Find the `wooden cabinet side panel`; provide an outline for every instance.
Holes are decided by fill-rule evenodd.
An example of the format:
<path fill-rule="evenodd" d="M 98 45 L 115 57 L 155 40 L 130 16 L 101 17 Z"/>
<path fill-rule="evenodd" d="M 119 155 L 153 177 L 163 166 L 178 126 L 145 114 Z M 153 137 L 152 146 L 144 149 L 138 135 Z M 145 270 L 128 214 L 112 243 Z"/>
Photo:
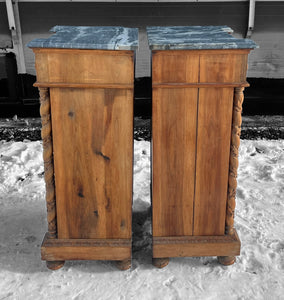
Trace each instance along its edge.
<path fill-rule="evenodd" d="M 58 238 L 131 238 L 132 179 L 133 135 L 133 90 L 99 89 L 75 89 L 51 88 L 51 103 L 55 173 L 58 230 Z"/>
<path fill-rule="evenodd" d="M 56 51 L 51 49 L 49 52 L 36 52 L 36 62 L 37 78 L 38 82 L 65 83 L 78 83 L 111 84 L 132 84 L 134 76 L 133 59 L 133 53 L 125 53 L 125 56 L 118 52 L 117 56 L 113 51 L 111 54 L 106 51 L 94 51 L 80 50 L 68 51 L 61 49 Z"/>
<path fill-rule="evenodd" d="M 196 127 L 197 105 L 197 88 L 186 88 L 182 89 L 153 89 L 153 106 L 152 129 L 153 144 L 152 153 L 152 168 L 153 172 L 152 191 L 153 227 L 153 236 L 173 236 L 192 235 L 194 185 L 195 163 Z"/>
<path fill-rule="evenodd" d="M 196 171 L 196 186 L 194 208 L 194 235 L 223 235 L 225 232 L 225 225 L 226 205 L 228 181 L 229 165 L 230 145 L 233 99 L 233 88 L 200 88 L 199 93 L 198 123 L 197 144 Z"/>
<path fill-rule="evenodd" d="M 247 54 L 228 54 L 200 54 L 200 83 L 218 83 L 235 82 L 237 83 L 242 82 L 246 82 L 247 62 Z"/>

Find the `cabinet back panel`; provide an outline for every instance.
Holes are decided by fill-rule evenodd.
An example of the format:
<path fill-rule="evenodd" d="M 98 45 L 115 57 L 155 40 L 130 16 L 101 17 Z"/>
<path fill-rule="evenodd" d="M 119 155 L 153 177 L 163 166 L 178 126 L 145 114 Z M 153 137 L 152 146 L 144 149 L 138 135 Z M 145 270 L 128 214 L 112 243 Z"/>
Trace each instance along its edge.
<path fill-rule="evenodd" d="M 196 171 L 196 186 L 194 206 L 194 235 L 223 235 L 225 232 L 225 221 L 229 164 L 230 146 L 233 98 L 233 88 L 200 88 L 199 93 L 198 123 L 197 144 Z"/>
<path fill-rule="evenodd" d="M 152 152 L 153 176 L 153 236 L 175 236 L 192 235 L 194 184 L 196 136 L 197 96 L 198 91 L 197 88 L 186 88 L 182 89 L 153 89 L 153 118 L 152 122 L 153 148 Z"/>
<path fill-rule="evenodd" d="M 50 88 L 53 136 L 55 176 L 58 234 L 58 238 L 131 238 L 132 177 L 133 135 L 133 90 L 97 89 L 78 89 Z"/>

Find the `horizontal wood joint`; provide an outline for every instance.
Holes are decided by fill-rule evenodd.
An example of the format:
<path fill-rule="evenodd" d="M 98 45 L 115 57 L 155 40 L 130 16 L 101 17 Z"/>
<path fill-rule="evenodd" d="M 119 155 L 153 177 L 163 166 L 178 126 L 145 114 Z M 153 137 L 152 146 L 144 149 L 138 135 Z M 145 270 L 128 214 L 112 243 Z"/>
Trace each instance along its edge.
<path fill-rule="evenodd" d="M 155 55 L 167 56 L 182 55 L 190 55 L 194 54 L 199 55 L 203 55 L 222 54 L 220 55 L 229 54 L 249 54 L 252 49 L 181 49 L 179 50 L 152 50 L 152 54 Z"/>
<path fill-rule="evenodd" d="M 107 246 L 114 247 L 131 247 L 131 239 L 52 239 L 48 238 L 48 235 L 45 235 L 42 245 L 46 247 L 54 247 L 52 246 L 61 247 L 103 247 Z"/>
<path fill-rule="evenodd" d="M 240 254 L 240 241 L 236 231 L 234 229 L 234 234 L 230 235 L 218 236 L 191 236 L 169 237 L 153 237 L 153 257 L 161 258 L 164 257 L 184 257 L 207 256 L 235 256 Z"/>
<path fill-rule="evenodd" d="M 175 88 L 173 89 L 180 88 L 220 88 L 239 87 L 248 87 L 250 83 L 246 82 L 240 82 L 242 83 L 236 82 L 232 82 L 230 83 L 153 83 L 152 86 L 154 88 Z"/>
<path fill-rule="evenodd" d="M 34 83 L 35 88 L 36 87 L 45 88 L 84 88 L 103 89 L 134 89 L 134 85 L 132 84 L 116 84 L 96 83 L 73 83 L 45 82 L 38 82 Z"/>
<path fill-rule="evenodd" d="M 53 261 L 76 260 L 123 260 L 131 258 L 131 239 L 51 239 L 46 235 L 43 241 L 41 248 L 41 254 L 42 260 Z"/>
<path fill-rule="evenodd" d="M 134 50 L 117 50 L 97 49 L 78 49 L 72 48 L 74 49 L 60 48 L 36 48 L 34 47 L 30 49 L 32 49 L 34 53 L 57 53 L 76 54 L 82 54 L 101 55 L 120 56 L 134 56 Z"/>

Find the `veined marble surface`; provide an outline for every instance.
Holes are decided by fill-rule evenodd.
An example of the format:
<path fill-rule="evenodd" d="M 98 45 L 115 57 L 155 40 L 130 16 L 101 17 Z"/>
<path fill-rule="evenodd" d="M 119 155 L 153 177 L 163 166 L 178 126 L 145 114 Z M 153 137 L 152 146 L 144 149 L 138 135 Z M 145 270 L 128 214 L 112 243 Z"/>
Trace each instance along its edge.
<path fill-rule="evenodd" d="M 224 26 L 181 26 L 161 27 L 152 26 L 154 27 L 147 27 L 148 42 L 151 50 L 171 50 L 194 49 L 249 49 L 258 48 L 255 42 L 249 39 L 240 39 L 232 36 L 233 31 L 230 27 Z"/>
<path fill-rule="evenodd" d="M 35 39 L 26 45 L 32 48 L 40 47 L 41 48 L 60 48 L 83 49 L 91 49 L 114 50 L 136 50 L 138 47 L 138 29 L 136 28 L 117 27 L 109 26 L 55 26 L 50 31 L 56 33 L 46 39 Z"/>

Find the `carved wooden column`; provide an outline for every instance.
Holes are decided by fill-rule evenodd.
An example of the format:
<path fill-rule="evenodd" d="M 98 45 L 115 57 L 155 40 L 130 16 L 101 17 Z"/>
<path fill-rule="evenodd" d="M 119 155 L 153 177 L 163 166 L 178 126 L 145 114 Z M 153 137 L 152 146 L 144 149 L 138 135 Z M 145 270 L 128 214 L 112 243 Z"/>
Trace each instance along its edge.
<path fill-rule="evenodd" d="M 226 219 L 226 234 L 233 235 L 234 233 L 234 219 L 235 201 L 237 185 L 237 180 L 238 158 L 238 152 L 240 143 L 241 127 L 242 119 L 241 115 L 242 109 L 242 105 L 244 98 L 243 93 L 244 87 L 236 87 L 234 91 L 233 113 L 231 138 L 230 159 L 229 171 L 228 192 L 227 204 Z"/>
<path fill-rule="evenodd" d="M 241 130 L 242 118 L 241 114 L 242 112 L 242 105 L 244 98 L 243 92 L 245 87 L 236 87 L 234 90 L 233 113 L 232 124 L 231 138 L 230 157 L 229 171 L 228 186 L 228 193 L 226 215 L 226 234 L 231 235 L 235 235 L 234 222 L 234 212 L 236 203 L 235 203 L 237 184 L 237 172 L 239 163 L 238 160 L 240 141 Z M 218 259 L 221 264 L 226 265 L 232 265 L 235 261 L 235 256 L 219 256 Z"/>
<path fill-rule="evenodd" d="M 50 103 L 49 88 L 39 88 L 40 98 L 40 112 L 42 123 L 42 128 L 41 133 L 43 144 L 44 175 L 46 187 L 46 200 L 47 210 L 48 232 L 48 238 L 53 239 L 57 239 L 57 232 L 56 209 L 55 187 L 54 174 L 53 156 L 52 133 L 51 116 L 50 107 Z M 53 270 L 59 269 L 64 265 L 64 261 L 46 261 L 47 267 Z"/>

